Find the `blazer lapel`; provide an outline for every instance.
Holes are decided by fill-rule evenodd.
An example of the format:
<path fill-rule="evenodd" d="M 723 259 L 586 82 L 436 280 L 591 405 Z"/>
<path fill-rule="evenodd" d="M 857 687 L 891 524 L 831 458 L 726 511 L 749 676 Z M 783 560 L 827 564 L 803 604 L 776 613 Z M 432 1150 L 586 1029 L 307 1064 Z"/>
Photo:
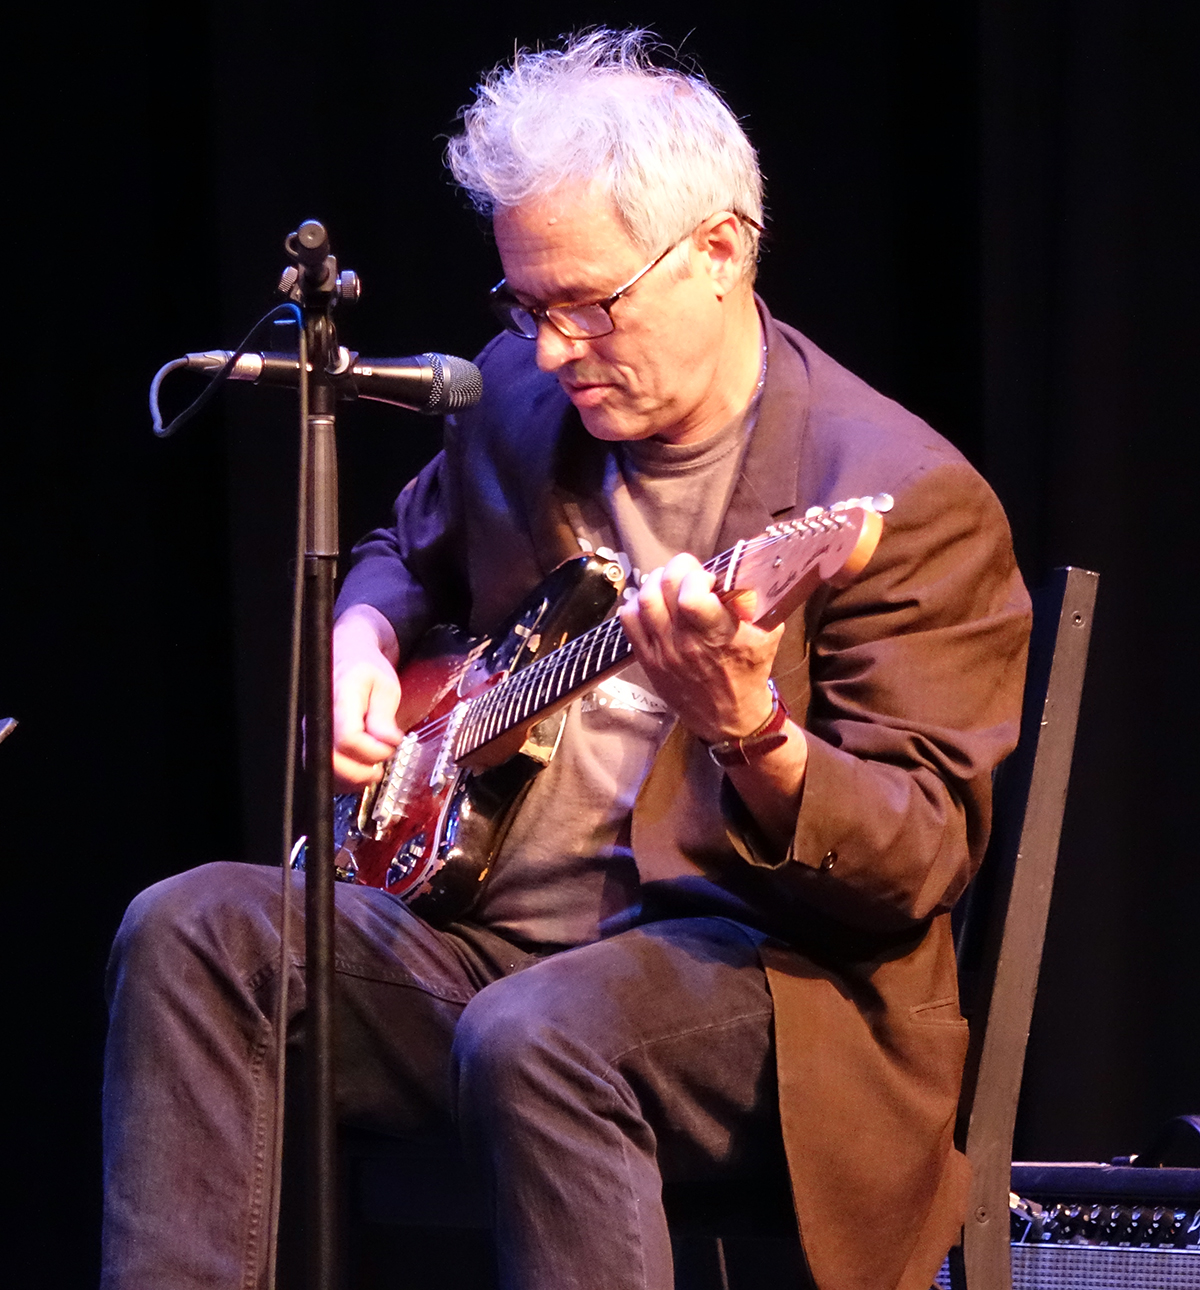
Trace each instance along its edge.
<path fill-rule="evenodd" d="M 767 345 L 767 368 L 757 421 L 739 474 L 739 478 L 719 532 L 716 550 L 723 551 L 739 540 L 755 536 L 776 519 L 791 511 L 797 505 L 800 450 L 809 409 L 809 383 L 807 370 L 800 354 L 786 341 L 760 299 L 758 303 Z"/>
<path fill-rule="evenodd" d="M 535 422 L 539 430 L 523 455 L 521 484 L 522 498 L 536 557 L 545 576 L 564 561 L 580 554 L 578 541 L 563 501 L 575 496 L 587 496 L 589 488 L 597 491 L 603 478 L 602 445 L 587 434 L 576 412 L 555 382 L 553 392 L 548 394 Z"/>

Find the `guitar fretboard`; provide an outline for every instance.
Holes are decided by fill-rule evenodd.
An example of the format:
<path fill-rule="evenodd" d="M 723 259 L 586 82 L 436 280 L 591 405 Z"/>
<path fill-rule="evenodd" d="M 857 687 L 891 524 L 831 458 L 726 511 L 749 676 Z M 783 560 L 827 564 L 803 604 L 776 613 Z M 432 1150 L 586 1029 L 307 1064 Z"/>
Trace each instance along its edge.
<path fill-rule="evenodd" d="M 557 707 L 623 664 L 633 650 L 617 618 L 611 618 L 516 672 L 471 701 L 455 740 L 454 755 L 458 761 L 514 728 L 531 721 Z M 778 525 L 751 541 L 743 542 L 705 563 L 704 568 L 715 574 L 719 586 L 734 564 L 750 551 L 758 551 L 783 540 L 794 540 L 838 526 L 839 518 L 825 512 L 821 515 Z"/>
<path fill-rule="evenodd" d="M 552 654 L 527 666 L 472 701 L 456 740 L 455 755 L 459 760 L 511 729 L 558 705 L 625 661 L 633 650 L 617 619 L 611 619 L 566 643 Z"/>
<path fill-rule="evenodd" d="M 633 649 L 616 618 L 611 618 L 522 668 L 471 701 L 454 740 L 454 757 L 457 762 L 518 726 L 526 725 L 555 709 L 627 661 Z M 753 540 L 741 542 L 706 563 L 704 568 L 716 575 L 716 585 L 727 591 L 735 585 L 740 564 L 750 554 L 757 555 L 781 542 L 806 544 L 805 540 L 846 526 L 845 509 L 854 506 L 872 508 L 872 499 L 855 499 L 830 509 L 773 525 Z M 772 606 L 760 604 L 760 616 Z"/>

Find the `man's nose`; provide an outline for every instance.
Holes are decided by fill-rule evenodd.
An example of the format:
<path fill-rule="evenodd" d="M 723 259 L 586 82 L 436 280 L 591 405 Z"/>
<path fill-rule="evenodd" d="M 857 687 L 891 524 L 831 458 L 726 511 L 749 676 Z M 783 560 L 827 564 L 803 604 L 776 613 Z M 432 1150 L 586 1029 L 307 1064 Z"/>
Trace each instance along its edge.
<path fill-rule="evenodd" d="M 540 371 L 551 373 L 582 356 L 586 344 L 585 340 L 569 338 L 563 335 L 546 318 L 539 319 L 536 359 Z"/>

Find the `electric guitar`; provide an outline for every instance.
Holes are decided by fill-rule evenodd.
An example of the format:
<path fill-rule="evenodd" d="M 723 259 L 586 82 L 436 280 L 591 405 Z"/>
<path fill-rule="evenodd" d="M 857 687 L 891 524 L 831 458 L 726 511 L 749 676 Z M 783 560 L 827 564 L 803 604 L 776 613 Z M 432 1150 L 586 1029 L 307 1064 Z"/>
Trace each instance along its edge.
<path fill-rule="evenodd" d="M 445 922 L 465 912 L 477 895 L 524 793 L 554 752 L 566 704 L 628 663 L 633 650 L 616 617 L 607 617 L 623 588 L 624 576 L 618 563 L 587 554 L 560 565 L 498 631 L 473 641 L 452 627 L 433 628 L 401 671 L 402 700 L 397 721 L 407 733 L 376 786 L 334 800 L 336 860 L 339 879 L 385 888 L 432 922 Z M 724 601 L 745 591 L 756 593 L 755 621 L 767 631 L 798 608 L 822 582 L 844 586 L 864 568 L 877 546 L 890 496 L 856 498 L 771 526 L 755 538 L 744 540 L 704 565 L 717 576 L 714 589 Z"/>

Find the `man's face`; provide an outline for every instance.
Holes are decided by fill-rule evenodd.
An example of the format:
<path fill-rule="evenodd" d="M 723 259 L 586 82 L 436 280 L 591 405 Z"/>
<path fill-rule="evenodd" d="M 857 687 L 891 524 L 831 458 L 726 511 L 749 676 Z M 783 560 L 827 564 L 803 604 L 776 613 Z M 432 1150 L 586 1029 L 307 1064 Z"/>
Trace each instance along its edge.
<path fill-rule="evenodd" d="M 536 343 L 539 369 L 555 373 L 591 435 L 605 441 L 635 440 L 658 436 L 672 443 L 696 440 L 714 432 L 741 409 L 729 405 L 730 366 L 737 347 L 720 300 L 729 287 L 716 281 L 709 253 L 687 240 L 690 270 L 682 279 L 673 271 L 676 255 L 652 270 L 612 307 L 613 333 L 595 339 L 568 339 L 543 320 Z M 545 306 L 588 303 L 608 297 L 643 267 L 648 257 L 630 239 L 609 197 L 593 189 L 576 187 L 497 212 L 493 226 L 509 289 L 524 305 Z"/>

